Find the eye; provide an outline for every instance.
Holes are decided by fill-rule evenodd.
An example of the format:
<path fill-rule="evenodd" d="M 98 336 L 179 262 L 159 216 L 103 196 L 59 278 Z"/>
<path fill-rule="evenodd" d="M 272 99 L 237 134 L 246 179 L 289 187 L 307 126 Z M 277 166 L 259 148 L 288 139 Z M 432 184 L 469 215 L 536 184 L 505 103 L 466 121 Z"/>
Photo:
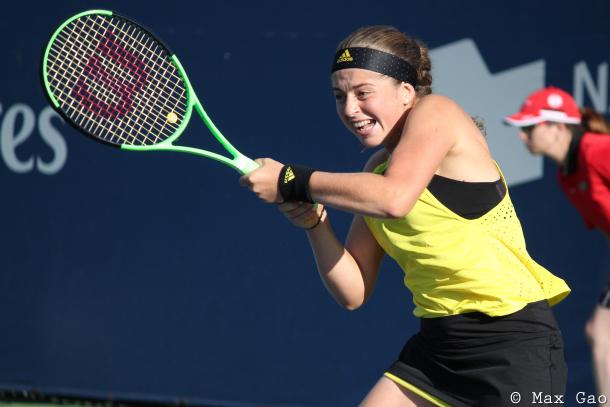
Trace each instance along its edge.
<path fill-rule="evenodd" d="M 357 94 L 358 99 L 365 99 L 372 93 L 369 91 L 363 90 L 359 90 Z"/>
<path fill-rule="evenodd" d="M 535 125 L 529 125 L 531 126 L 527 126 L 521 127 L 521 131 L 527 135 L 528 137 L 532 137 L 531 136 L 534 129 Z"/>
<path fill-rule="evenodd" d="M 335 100 L 340 103 L 344 102 L 345 100 L 345 95 L 341 93 L 335 93 Z"/>

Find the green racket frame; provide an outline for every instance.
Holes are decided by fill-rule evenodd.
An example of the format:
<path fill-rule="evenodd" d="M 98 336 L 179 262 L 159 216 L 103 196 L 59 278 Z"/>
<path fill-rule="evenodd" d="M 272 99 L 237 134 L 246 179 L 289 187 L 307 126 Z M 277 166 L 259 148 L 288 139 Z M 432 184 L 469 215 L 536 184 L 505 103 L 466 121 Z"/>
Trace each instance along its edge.
<path fill-rule="evenodd" d="M 243 174 L 249 173 L 260 166 L 256 162 L 239 152 L 223 135 L 214 124 L 199 101 L 184 69 L 175 54 L 171 54 L 170 58 L 184 82 L 187 92 L 187 110 L 181 122 L 173 134 L 161 142 L 151 145 L 131 145 L 121 144 L 117 145 L 123 150 L 136 151 L 171 151 L 187 153 L 212 159 L 225 164 Z M 231 154 L 232 158 L 202 149 L 172 144 L 176 139 L 180 137 L 188 125 L 194 108 L 206 126 L 219 143 Z M 54 96 L 50 88 L 47 73 L 47 64 L 49 54 L 52 44 L 63 28 L 75 20 L 86 15 L 98 14 L 111 16 L 115 15 L 112 11 L 104 10 L 89 10 L 75 15 L 64 22 L 53 34 L 45 50 L 42 65 L 42 75 L 46 92 L 56 110 L 61 111 L 60 104 Z M 119 15 L 115 16 L 125 18 Z M 157 37 L 152 35 L 158 41 Z"/>

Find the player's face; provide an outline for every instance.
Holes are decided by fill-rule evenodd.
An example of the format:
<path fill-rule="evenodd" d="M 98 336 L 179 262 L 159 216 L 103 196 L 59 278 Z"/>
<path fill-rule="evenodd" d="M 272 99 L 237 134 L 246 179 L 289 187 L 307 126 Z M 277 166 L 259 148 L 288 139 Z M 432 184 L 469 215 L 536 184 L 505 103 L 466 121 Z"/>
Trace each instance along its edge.
<path fill-rule="evenodd" d="M 331 80 L 336 102 L 337 113 L 346 127 L 352 132 L 365 147 L 377 147 L 389 139 L 400 135 L 408 107 L 409 89 L 403 84 L 397 84 L 396 80 L 378 73 L 363 69 L 351 68 L 337 71 L 332 74 Z"/>

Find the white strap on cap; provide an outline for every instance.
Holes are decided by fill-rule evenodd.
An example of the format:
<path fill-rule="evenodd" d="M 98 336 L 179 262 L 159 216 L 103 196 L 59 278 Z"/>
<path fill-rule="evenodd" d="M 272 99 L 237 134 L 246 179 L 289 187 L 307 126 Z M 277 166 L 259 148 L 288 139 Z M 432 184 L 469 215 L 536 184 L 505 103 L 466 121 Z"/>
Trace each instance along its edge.
<path fill-rule="evenodd" d="M 541 123 L 546 121 L 550 121 L 569 124 L 578 124 L 581 122 L 580 118 L 569 117 L 565 112 L 553 110 L 541 109 L 538 116 L 531 116 L 520 119 L 515 119 L 510 117 L 506 117 L 505 120 L 510 124 L 515 126 L 522 127 L 529 126 Z"/>

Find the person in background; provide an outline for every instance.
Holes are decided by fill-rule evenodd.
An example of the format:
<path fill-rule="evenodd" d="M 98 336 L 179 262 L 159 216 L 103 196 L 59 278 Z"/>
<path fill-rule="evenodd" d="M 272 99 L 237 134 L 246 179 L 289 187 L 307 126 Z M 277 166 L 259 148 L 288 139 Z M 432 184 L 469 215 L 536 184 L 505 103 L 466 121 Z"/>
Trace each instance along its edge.
<path fill-rule="evenodd" d="M 567 197 L 580 214 L 588 228 L 598 229 L 610 241 L 610 124 L 595 110 L 588 108 L 580 109 L 570 94 L 556 87 L 548 87 L 534 92 L 527 97 L 519 112 L 505 118 L 506 122 L 518 128 L 520 138 L 531 153 L 548 157 L 557 164 L 559 184 Z M 596 383 L 600 394 L 610 398 L 610 283 L 603 290 L 590 319 L 586 325 L 585 332 L 590 342 Z"/>

